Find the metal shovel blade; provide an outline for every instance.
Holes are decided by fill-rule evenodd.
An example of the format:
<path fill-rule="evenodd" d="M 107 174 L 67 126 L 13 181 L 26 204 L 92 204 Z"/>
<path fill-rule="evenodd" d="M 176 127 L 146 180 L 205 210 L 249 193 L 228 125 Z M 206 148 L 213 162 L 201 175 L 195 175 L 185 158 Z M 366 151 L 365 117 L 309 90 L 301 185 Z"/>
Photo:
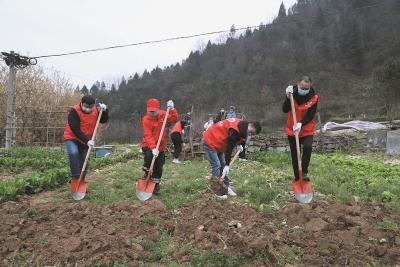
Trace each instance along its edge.
<path fill-rule="evenodd" d="M 293 181 L 292 184 L 294 192 L 295 199 L 301 203 L 303 203 L 307 204 L 312 202 L 313 198 L 313 190 L 312 190 L 310 182 L 300 179 L 297 181 Z"/>
<path fill-rule="evenodd" d="M 86 194 L 85 193 L 77 192 L 71 192 L 72 198 L 77 201 L 82 200 L 85 196 Z"/>
<path fill-rule="evenodd" d="M 145 201 L 152 197 L 154 189 L 156 184 L 153 182 L 152 182 L 150 178 L 146 178 L 148 179 L 138 179 L 138 181 L 136 183 L 136 194 L 137 198 L 141 201 Z"/>
<path fill-rule="evenodd" d="M 152 197 L 152 193 L 149 193 L 141 191 L 136 190 L 136 195 L 139 200 L 143 202 L 151 198 Z"/>
<path fill-rule="evenodd" d="M 87 184 L 85 181 L 77 179 L 72 179 L 70 182 L 71 194 L 73 199 L 77 201 L 81 200 L 85 197 L 87 189 Z"/>

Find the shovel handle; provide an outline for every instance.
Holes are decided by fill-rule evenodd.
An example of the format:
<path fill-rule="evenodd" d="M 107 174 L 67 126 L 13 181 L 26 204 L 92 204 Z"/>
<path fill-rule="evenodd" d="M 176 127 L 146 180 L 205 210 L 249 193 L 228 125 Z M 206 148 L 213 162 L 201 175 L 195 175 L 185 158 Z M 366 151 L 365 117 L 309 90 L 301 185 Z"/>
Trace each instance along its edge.
<path fill-rule="evenodd" d="M 166 114 L 164 119 L 163 122 L 159 137 L 157 142 L 156 149 L 158 150 L 160 146 L 161 142 L 164 132 L 168 117 L 169 116 L 170 108 L 167 108 Z M 150 167 L 148 174 L 149 178 L 151 174 L 155 163 L 156 157 L 153 155 L 152 161 Z"/>
<path fill-rule="evenodd" d="M 296 148 L 298 164 L 298 168 L 300 179 L 302 179 L 302 165 L 300 148 L 299 135 L 299 133 L 294 133 L 295 137 L 296 144 Z M 297 120 L 295 107 L 294 102 L 293 94 L 289 94 L 291 106 L 292 115 L 294 124 L 294 127 L 297 123 Z"/>
<path fill-rule="evenodd" d="M 239 155 L 241 152 L 238 150 L 234 156 L 230 163 L 230 165 L 231 167 L 233 163 L 238 159 Z M 220 179 L 222 181 L 223 181 L 226 175 L 224 174 L 223 174 Z"/>
<path fill-rule="evenodd" d="M 85 159 L 81 172 L 79 179 L 78 186 L 79 187 L 80 182 L 83 178 L 83 174 L 86 168 L 90 155 L 92 147 L 93 146 L 89 146 Z M 99 124 L 103 111 L 102 109 L 101 109 L 98 116 L 95 127 L 91 140 L 95 141 L 95 138 Z"/>

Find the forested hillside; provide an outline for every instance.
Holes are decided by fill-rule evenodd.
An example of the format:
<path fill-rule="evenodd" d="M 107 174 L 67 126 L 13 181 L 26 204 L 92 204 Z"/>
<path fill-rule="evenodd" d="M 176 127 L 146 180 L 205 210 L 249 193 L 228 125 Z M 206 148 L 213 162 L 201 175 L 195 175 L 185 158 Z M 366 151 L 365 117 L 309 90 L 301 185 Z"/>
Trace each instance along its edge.
<path fill-rule="evenodd" d="M 192 52 L 184 61 L 162 69 L 157 67 L 142 74 L 137 73 L 108 90 L 99 82 L 91 87 L 90 91 L 111 107 L 111 115 L 113 126 L 109 127 L 108 138 L 117 141 L 125 141 L 132 124 L 139 119 L 145 108 L 145 102 L 150 97 L 156 97 L 162 100 L 173 98 L 180 112 L 188 111 L 192 105 L 205 121 L 206 114 L 216 112 L 218 108 L 234 105 L 250 119 L 257 119 L 270 129 L 277 129 L 283 122 L 283 115 L 281 109 L 285 86 L 296 81 L 300 75 L 307 74 L 313 78 L 315 87 L 321 96 L 319 110 L 323 120 L 338 117 L 376 116 L 384 114 L 383 106 L 376 95 L 376 91 L 385 89 L 375 87 L 372 80 L 374 71 L 386 61 L 400 56 L 400 2 L 396 0 L 298 0 L 297 4 L 287 9 L 282 5 L 277 16 L 273 23 L 238 33 L 233 27 L 225 42 L 216 44 L 209 42 L 204 49 Z"/>

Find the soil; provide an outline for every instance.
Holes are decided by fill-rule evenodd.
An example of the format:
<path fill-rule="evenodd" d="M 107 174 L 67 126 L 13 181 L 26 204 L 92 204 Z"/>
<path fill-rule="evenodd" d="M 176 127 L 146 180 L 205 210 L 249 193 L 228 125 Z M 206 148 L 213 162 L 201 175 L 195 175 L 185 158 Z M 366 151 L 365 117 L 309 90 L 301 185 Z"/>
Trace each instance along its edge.
<path fill-rule="evenodd" d="M 227 186 L 225 185 L 223 181 L 221 181 L 220 177 L 212 176 L 209 181 L 210 181 L 210 188 L 212 192 L 218 196 L 222 196 L 227 194 L 228 190 Z"/>
<path fill-rule="evenodd" d="M 399 233 L 379 231 L 376 224 L 384 218 L 400 223 L 400 215 L 393 214 L 386 205 L 370 205 L 358 203 L 338 204 L 330 204 L 322 200 L 310 205 L 292 204 L 285 207 L 275 215 L 258 213 L 245 204 L 230 200 L 221 202 L 206 192 L 200 201 L 193 207 L 185 205 L 176 210 L 167 210 L 165 205 L 155 198 L 143 203 L 136 201 L 124 201 L 108 206 L 96 206 L 85 203 L 54 203 L 41 200 L 37 201 L 38 196 L 24 199 L 19 202 L 7 202 L 0 205 L 0 266 L 18 265 L 19 261 L 32 265 L 52 265 L 56 264 L 85 266 L 94 263 L 108 264 L 126 258 L 132 266 L 137 266 L 139 260 L 146 261 L 151 259 L 152 254 L 141 245 L 141 240 L 159 241 L 164 230 L 172 235 L 172 259 L 181 262 L 189 262 L 192 258 L 191 252 L 180 245 L 186 243 L 197 249 L 210 249 L 219 251 L 229 256 L 241 255 L 250 259 L 260 254 L 264 255 L 264 266 L 277 266 L 288 249 L 298 248 L 304 252 L 300 266 L 363 266 L 370 261 L 393 266 L 400 263 L 400 238 Z M 152 217 L 158 218 L 159 224 L 148 223 Z"/>

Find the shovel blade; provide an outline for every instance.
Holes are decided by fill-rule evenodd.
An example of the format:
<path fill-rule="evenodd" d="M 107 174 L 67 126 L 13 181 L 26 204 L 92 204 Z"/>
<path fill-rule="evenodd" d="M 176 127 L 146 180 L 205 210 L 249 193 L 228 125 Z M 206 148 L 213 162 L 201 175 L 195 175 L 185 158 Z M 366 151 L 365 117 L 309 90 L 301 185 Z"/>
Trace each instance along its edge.
<path fill-rule="evenodd" d="M 83 199 L 85 197 L 87 189 L 87 184 L 84 180 L 80 179 L 73 179 L 70 181 L 70 185 L 71 193 L 73 199 L 78 201 Z"/>
<path fill-rule="evenodd" d="M 301 203 L 305 203 L 307 204 L 312 202 L 313 198 L 313 191 L 311 185 L 312 184 L 308 181 L 305 181 L 301 179 L 297 180 L 299 181 L 293 181 L 292 184 L 294 192 L 295 198 L 295 199 Z"/>
<path fill-rule="evenodd" d="M 142 179 L 140 177 L 136 183 L 136 194 L 137 198 L 141 201 L 145 201 L 152 197 L 152 196 L 156 183 L 152 182 L 151 179 Z"/>

